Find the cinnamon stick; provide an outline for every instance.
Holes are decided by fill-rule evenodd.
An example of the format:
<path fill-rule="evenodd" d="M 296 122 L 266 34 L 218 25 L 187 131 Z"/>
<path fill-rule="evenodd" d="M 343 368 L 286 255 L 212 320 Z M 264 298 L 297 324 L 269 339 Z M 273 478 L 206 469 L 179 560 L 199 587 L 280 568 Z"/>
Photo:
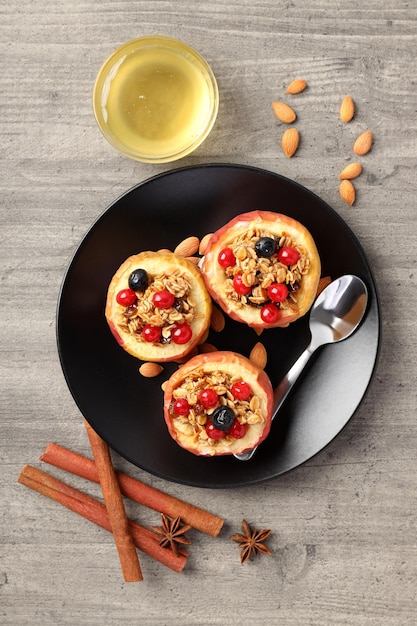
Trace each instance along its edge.
<path fill-rule="evenodd" d="M 223 519 L 207 511 L 165 493 L 121 472 L 116 472 L 120 488 L 123 494 L 134 501 L 173 518 L 180 517 L 185 523 L 202 532 L 214 537 L 218 535 L 224 523 Z M 97 469 L 93 460 L 54 443 L 49 443 L 41 456 L 40 460 L 65 470 L 76 475 L 94 482 L 99 482 Z"/>
<path fill-rule="evenodd" d="M 94 498 L 82 492 L 36 468 L 26 464 L 19 475 L 18 482 L 59 503 L 76 513 L 112 533 L 110 520 L 105 506 Z M 169 568 L 180 573 L 186 564 L 187 557 L 185 551 L 176 557 L 172 551 L 160 546 L 158 537 L 151 531 L 129 519 L 129 528 L 137 548 Z"/>
<path fill-rule="evenodd" d="M 129 524 L 124 506 L 121 492 L 116 474 L 112 464 L 109 447 L 86 421 L 84 420 L 85 427 L 89 438 L 100 482 L 105 504 L 110 521 L 113 535 L 118 552 L 124 578 L 126 582 L 134 582 L 143 580 L 143 578 L 133 538 L 130 531 Z"/>

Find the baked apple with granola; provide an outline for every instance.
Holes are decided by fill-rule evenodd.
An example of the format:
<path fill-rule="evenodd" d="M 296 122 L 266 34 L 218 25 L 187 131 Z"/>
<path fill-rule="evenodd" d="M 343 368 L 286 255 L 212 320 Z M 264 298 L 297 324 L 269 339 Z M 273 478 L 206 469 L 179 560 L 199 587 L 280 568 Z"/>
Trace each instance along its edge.
<path fill-rule="evenodd" d="M 212 307 L 211 300 L 200 271 L 192 262 L 181 256 L 168 251 L 153 252 L 147 251 L 128 257 L 119 268 L 111 280 L 108 290 L 105 311 L 105 315 L 111 331 L 118 342 L 127 352 L 139 359 L 152 362 L 164 362 L 182 359 L 203 339 L 209 327 Z"/>
<path fill-rule="evenodd" d="M 164 385 L 164 416 L 170 434 L 179 445 L 193 454 L 208 457 L 241 453 L 257 446 L 266 438 L 270 430 L 273 405 L 273 392 L 270 380 L 266 372 L 250 360 L 238 353 L 227 351 L 219 351 L 200 354 L 191 358 L 172 375 Z"/>
<path fill-rule="evenodd" d="M 314 239 L 306 227 L 296 220 L 280 213 L 257 210 L 239 215 L 223 226 L 212 235 L 205 250 L 201 268 L 208 290 L 213 298 L 231 318 L 256 329 L 262 329 L 286 326 L 307 314 L 315 299 L 321 272 L 320 258 Z"/>

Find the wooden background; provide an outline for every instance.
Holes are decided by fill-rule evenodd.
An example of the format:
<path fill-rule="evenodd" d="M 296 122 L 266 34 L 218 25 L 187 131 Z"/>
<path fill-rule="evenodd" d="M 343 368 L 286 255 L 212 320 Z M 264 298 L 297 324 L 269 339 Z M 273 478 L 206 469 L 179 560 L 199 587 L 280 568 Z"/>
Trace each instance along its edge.
<path fill-rule="evenodd" d="M 1 479 L 0 620 L 3 625 L 132 624 L 183 626 L 244 624 L 405 626 L 416 624 L 416 486 L 416 365 L 417 350 L 416 219 L 417 97 L 416 80 L 416 4 L 405 0 L 349 0 L 298 0 L 172 1 L 14 0 L 0 6 L 1 254 Z M 360 239 L 373 269 L 380 293 L 383 333 L 379 366 L 365 401 L 340 436 L 318 456 L 291 473 L 260 486 L 234 490 L 202 490 L 163 481 L 140 471 L 115 455 L 115 465 L 153 485 L 225 517 L 226 527 L 217 540 L 195 533 L 187 567 L 180 576 L 142 556 L 143 583 L 124 584 L 111 535 L 17 483 L 18 474 L 26 462 L 39 466 L 38 457 L 50 440 L 88 454 L 89 448 L 82 420 L 64 380 L 56 351 L 55 310 L 61 281 L 72 254 L 91 223 L 120 194 L 144 179 L 177 166 L 228 161 L 257 166 L 288 176 L 317 193 L 336 210 Z M 99 66 L 113 49 L 130 38 L 154 32 L 180 38 L 196 48 L 211 64 L 219 83 L 220 107 L 217 123 L 207 141 L 191 156 L 173 165 L 145 165 L 121 157 L 107 145 L 96 127 L 91 108 L 91 91 Z M 280 150 L 281 125 L 271 116 L 271 101 L 282 98 L 286 84 L 301 75 L 310 87 L 296 102 L 302 141 L 296 157 L 287 160 Z M 337 174 L 350 159 L 353 138 L 368 127 L 374 132 L 375 142 L 357 186 L 357 202 L 350 208 L 339 199 Z M 243 516 L 258 527 L 274 530 L 269 543 L 273 553 L 240 567 L 237 548 L 227 536 L 238 529 Z M 338 120 L 339 103 L 347 93 L 357 102 L 357 117 L 345 127 Z M 146 525 L 159 523 L 155 513 L 127 504 L 129 514 Z M 85 489 L 83 480 L 72 479 L 71 483 Z"/>

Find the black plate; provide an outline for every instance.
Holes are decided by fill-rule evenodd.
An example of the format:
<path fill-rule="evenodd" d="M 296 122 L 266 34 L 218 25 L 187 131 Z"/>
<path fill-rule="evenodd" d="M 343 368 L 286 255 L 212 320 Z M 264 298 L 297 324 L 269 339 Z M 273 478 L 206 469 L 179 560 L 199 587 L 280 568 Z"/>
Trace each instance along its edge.
<path fill-rule="evenodd" d="M 81 412 L 107 443 L 125 458 L 146 471 L 169 480 L 193 486 L 219 488 L 253 484 L 278 476 L 298 466 L 323 449 L 345 426 L 361 402 L 373 375 L 377 359 L 380 333 L 380 317 L 376 288 L 367 259 L 357 239 L 339 215 L 318 197 L 293 181 L 273 173 L 251 167 L 213 164 L 179 169 L 151 178 L 130 190 L 113 203 L 92 226 L 77 249 L 64 279 L 58 305 L 57 324 L 58 347 L 63 371 L 72 394 Z M 251 461 L 241 462 L 232 457 L 202 458 L 185 451 L 170 438 L 163 417 L 161 384 L 178 366 L 166 364 L 163 374 L 154 379 L 145 379 L 137 372 L 140 362 L 120 348 L 111 334 L 104 317 L 104 308 L 108 285 L 115 271 L 128 256 L 144 250 L 172 249 L 188 235 L 202 236 L 217 229 L 237 214 L 255 209 L 271 210 L 290 215 L 304 224 L 313 233 L 322 261 L 322 274 L 335 278 L 346 273 L 358 275 L 367 285 L 370 297 L 366 318 L 357 332 L 349 339 L 337 345 L 327 346 L 315 355 L 273 424 L 271 433 Z M 310 341 L 307 316 L 285 329 L 268 330 L 261 335 L 268 352 L 267 372 L 275 386 Z M 228 319 L 225 331 L 211 334 L 208 340 L 220 349 L 233 350 L 248 356 L 252 347 L 259 339 L 255 331 Z"/>

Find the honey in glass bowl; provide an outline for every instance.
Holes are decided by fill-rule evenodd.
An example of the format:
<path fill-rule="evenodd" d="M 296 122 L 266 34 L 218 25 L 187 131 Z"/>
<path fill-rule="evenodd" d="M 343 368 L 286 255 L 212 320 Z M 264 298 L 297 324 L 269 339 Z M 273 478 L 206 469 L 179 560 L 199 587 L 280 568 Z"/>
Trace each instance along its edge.
<path fill-rule="evenodd" d="M 218 90 L 216 80 L 210 66 L 194 49 L 176 39 L 160 36 L 148 36 L 129 41 L 114 51 L 102 66 L 95 82 L 93 98 L 94 111 L 97 123 L 104 136 L 114 148 L 126 156 L 144 162 L 169 162 L 188 155 L 202 143 L 212 128 L 218 112 Z"/>

